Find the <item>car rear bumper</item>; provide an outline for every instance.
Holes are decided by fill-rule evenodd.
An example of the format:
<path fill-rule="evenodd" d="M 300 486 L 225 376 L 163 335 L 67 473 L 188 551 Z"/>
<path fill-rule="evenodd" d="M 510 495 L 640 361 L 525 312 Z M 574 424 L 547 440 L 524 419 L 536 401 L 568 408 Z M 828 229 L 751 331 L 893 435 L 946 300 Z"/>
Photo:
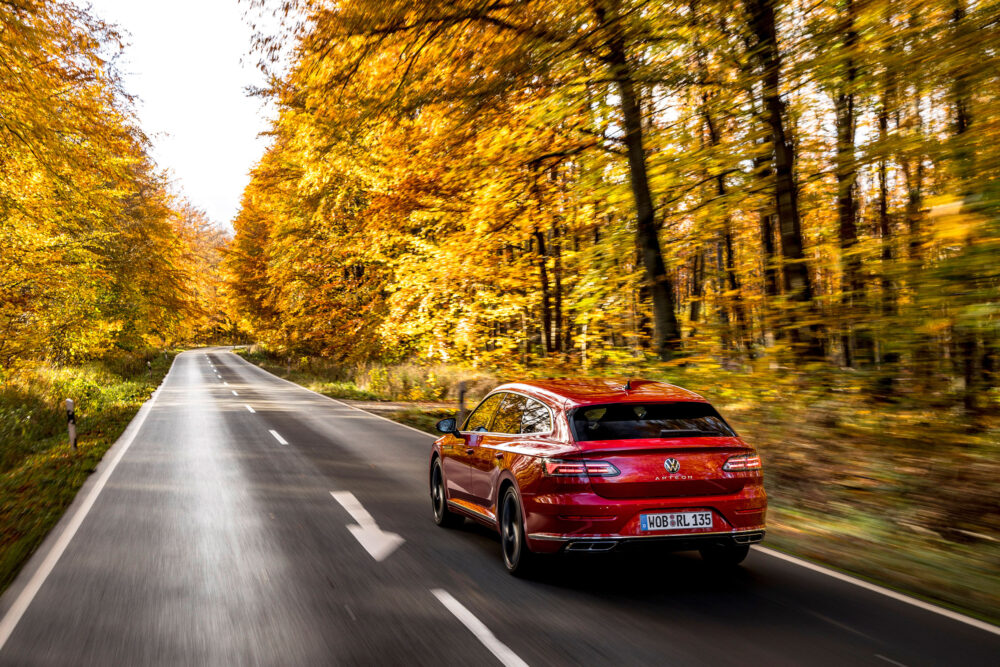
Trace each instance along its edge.
<path fill-rule="evenodd" d="M 562 550 L 576 543 L 570 550 L 596 551 L 634 545 L 656 544 L 674 550 L 697 549 L 710 544 L 749 544 L 761 541 L 764 535 L 767 503 L 763 485 L 752 485 L 735 494 L 710 496 L 611 500 L 587 493 L 529 496 L 523 498 L 526 517 L 526 536 L 529 548 L 534 552 L 550 553 Z M 711 511 L 713 518 L 711 527 L 676 530 L 641 530 L 641 515 L 645 514 Z M 613 544 L 588 549 L 583 545 L 597 542 Z"/>
<path fill-rule="evenodd" d="M 761 542 L 766 534 L 764 528 L 757 530 L 731 531 L 709 533 L 665 535 L 659 534 L 636 536 L 604 535 L 573 536 L 536 533 L 527 536 L 532 545 L 540 547 L 532 550 L 544 552 L 564 551 L 571 552 L 605 552 L 613 550 L 653 547 L 675 551 L 697 550 L 709 546 L 724 546 L 747 545 Z"/>

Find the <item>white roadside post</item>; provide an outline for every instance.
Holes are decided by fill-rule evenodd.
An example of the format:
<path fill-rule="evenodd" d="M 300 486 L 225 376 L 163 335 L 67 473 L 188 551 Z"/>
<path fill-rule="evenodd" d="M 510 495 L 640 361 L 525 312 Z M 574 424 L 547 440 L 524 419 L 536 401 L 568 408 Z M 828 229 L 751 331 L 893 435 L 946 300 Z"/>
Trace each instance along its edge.
<path fill-rule="evenodd" d="M 69 439 L 72 449 L 77 449 L 77 436 L 75 422 L 75 405 L 73 399 L 66 399 L 65 404 L 67 414 Z"/>

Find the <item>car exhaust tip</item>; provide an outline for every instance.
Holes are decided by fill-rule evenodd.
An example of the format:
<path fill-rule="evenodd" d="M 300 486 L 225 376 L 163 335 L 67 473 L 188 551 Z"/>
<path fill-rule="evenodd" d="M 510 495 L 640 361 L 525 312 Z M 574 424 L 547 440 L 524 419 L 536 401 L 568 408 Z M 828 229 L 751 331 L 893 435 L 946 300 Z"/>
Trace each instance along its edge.
<path fill-rule="evenodd" d="M 745 533 L 734 536 L 734 541 L 738 544 L 751 544 L 760 542 L 763 540 L 764 534 L 763 530 L 758 532 Z"/>
<path fill-rule="evenodd" d="M 566 547 L 566 551 L 579 552 L 606 552 L 614 549 L 617 545 L 617 541 L 588 541 L 586 542 L 572 542 Z"/>

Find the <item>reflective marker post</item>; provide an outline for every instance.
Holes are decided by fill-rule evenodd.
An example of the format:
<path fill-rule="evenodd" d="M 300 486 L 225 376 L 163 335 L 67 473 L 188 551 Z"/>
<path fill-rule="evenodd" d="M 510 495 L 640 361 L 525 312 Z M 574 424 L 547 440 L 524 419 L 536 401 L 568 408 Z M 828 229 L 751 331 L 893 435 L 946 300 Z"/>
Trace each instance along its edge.
<path fill-rule="evenodd" d="M 67 414 L 69 438 L 72 449 L 77 449 L 77 436 L 75 422 L 75 405 L 73 399 L 66 399 L 65 403 Z"/>

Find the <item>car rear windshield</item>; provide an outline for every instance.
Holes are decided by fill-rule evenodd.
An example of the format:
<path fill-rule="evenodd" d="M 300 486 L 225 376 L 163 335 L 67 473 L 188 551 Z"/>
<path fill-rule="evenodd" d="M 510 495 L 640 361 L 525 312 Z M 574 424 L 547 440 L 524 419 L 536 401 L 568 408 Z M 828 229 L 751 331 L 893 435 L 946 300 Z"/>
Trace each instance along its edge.
<path fill-rule="evenodd" d="M 706 403 L 694 402 L 678 402 L 674 403 L 626 403 L 584 406 L 576 409 L 572 415 L 573 428 L 577 441 L 614 440 L 692 437 L 735 436 L 735 434 L 713 407 Z"/>

